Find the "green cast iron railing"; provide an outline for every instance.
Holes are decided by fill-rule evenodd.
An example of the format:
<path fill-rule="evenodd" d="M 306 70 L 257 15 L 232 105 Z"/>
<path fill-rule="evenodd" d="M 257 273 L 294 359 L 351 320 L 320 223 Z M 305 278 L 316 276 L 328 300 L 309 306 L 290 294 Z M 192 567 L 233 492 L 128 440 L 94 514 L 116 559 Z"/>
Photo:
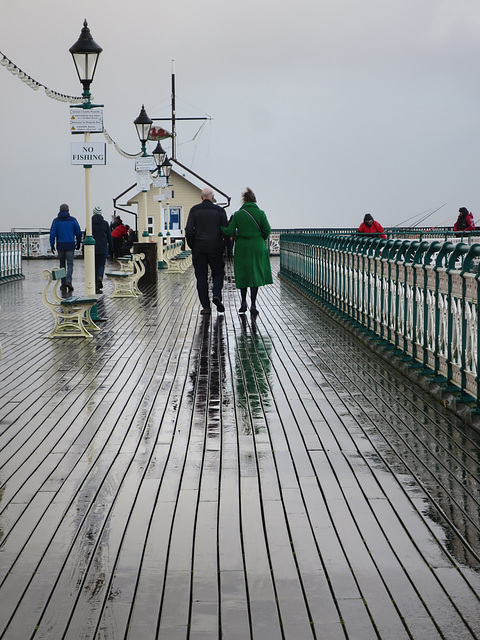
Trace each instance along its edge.
<path fill-rule="evenodd" d="M 480 243 L 468 244 L 457 237 L 453 240 L 398 238 L 383 239 L 355 234 L 286 232 L 280 235 L 280 275 L 311 296 L 331 306 L 394 352 L 403 360 L 477 411 L 480 407 L 480 383 L 478 377 L 478 361 L 480 333 L 478 302 L 480 298 Z"/>
<path fill-rule="evenodd" d="M 0 233 L 0 283 L 23 278 L 22 267 L 22 240 L 20 235 L 11 233 Z"/>

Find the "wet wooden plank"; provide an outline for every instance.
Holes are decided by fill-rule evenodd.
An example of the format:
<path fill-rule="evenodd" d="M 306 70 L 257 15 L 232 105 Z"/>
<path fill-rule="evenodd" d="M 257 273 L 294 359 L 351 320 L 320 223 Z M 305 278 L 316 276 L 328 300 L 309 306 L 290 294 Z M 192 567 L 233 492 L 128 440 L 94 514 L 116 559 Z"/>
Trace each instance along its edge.
<path fill-rule="evenodd" d="M 313 452 L 312 456 L 317 470 L 318 480 L 325 498 L 326 507 L 337 537 L 341 529 L 341 549 L 336 552 L 337 562 L 343 555 L 343 579 L 351 572 L 352 582 L 351 587 L 352 595 L 362 600 L 370 618 L 381 627 L 390 624 L 393 633 L 402 634 L 403 626 L 396 613 L 389 594 L 379 576 L 378 570 L 373 562 L 370 554 L 356 528 L 356 524 L 348 508 L 329 461 L 325 454 L 321 452 Z M 327 556 L 324 561 L 331 581 L 339 602 L 339 606 L 341 611 L 346 590 L 343 584 L 340 589 L 336 589 L 338 570 L 332 562 L 331 558 Z M 323 540 L 318 538 L 318 542 L 321 553 Z"/>
<path fill-rule="evenodd" d="M 252 632 L 254 638 L 265 638 L 265 640 L 273 640 L 282 637 L 279 612 L 265 537 L 260 509 L 259 490 L 257 479 L 248 477 L 241 480 L 242 524 L 246 573 Z"/>
<path fill-rule="evenodd" d="M 318 637 L 327 637 L 332 640 L 344 638 L 344 633 L 336 600 L 324 565 L 322 561 L 322 556 L 316 542 L 311 520 L 304 501 L 304 497 L 300 488 L 283 490 L 283 499 L 291 535 L 291 543 L 303 589 L 305 599 L 314 628 Z"/>
<path fill-rule="evenodd" d="M 281 501 L 265 500 L 263 503 L 267 542 L 283 629 L 286 637 L 298 636 L 304 638 L 313 637 L 312 615 L 305 599 L 303 585 L 299 574 L 290 536 L 286 524 L 283 505 Z"/>

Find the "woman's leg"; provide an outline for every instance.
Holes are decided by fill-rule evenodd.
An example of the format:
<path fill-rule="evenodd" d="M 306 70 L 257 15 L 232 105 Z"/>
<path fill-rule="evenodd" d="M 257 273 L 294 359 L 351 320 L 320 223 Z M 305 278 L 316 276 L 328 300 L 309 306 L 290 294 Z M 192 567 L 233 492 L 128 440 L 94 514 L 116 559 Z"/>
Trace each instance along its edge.
<path fill-rule="evenodd" d="M 246 312 L 247 308 L 247 304 L 246 300 L 247 294 L 247 288 L 242 288 L 240 289 L 241 295 L 241 305 L 239 310 L 240 314 Z"/>
<path fill-rule="evenodd" d="M 251 287 L 250 289 L 251 303 L 251 312 L 254 313 L 258 313 L 256 306 L 256 300 L 258 292 L 258 287 Z"/>

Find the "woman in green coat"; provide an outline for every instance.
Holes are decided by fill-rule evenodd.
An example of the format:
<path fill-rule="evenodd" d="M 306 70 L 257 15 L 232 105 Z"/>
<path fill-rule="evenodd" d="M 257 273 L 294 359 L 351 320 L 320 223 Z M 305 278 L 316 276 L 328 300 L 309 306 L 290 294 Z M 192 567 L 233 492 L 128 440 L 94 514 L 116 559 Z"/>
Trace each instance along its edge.
<path fill-rule="evenodd" d="M 255 194 L 248 187 L 242 195 L 244 206 L 234 214 L 228 226 L 221 228 L 223 235 L 232 237 L 236 233 L 234 249 L 234 271 L 236 287 L 241 290 L 241 305 L 238 312 L 243 313 L 247 312 L 247 288 L 250 288 L 251 303 L 250 310 L 253 315 L 258 314 L 256 300 L 259 286 L 273 283 L 268 249 L 265 242 L 271 231 L 266 215 L 257 205 Z"/>

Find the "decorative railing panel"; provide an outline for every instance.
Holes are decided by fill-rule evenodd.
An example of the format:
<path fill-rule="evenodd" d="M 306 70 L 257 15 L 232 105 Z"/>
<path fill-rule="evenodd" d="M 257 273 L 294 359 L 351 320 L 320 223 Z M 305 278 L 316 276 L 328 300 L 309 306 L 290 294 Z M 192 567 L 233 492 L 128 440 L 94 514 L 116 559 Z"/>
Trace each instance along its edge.
<path fill-rule="evenodd" d="M 399 357 L 465 401 L 480 404 L 480 384 L 477 379 L 480 332 L 478 306 L 480 287 L 480 244 L 463 242 L 457 238 L 453 241 L 392 238 L 384 239 L 351 234 L 287 232 L 280 236 L 280 274 L 310 295 L 337 309 L 366 329 L 383 344 L 392 345 Z"/>
<path fill-rule="evenodd" d="M 5 233 L 0 233 L 0 283 L 6 282 L 17 279 L 23 278 L 22 267 L 22 240 L 19 234 Z"/>

